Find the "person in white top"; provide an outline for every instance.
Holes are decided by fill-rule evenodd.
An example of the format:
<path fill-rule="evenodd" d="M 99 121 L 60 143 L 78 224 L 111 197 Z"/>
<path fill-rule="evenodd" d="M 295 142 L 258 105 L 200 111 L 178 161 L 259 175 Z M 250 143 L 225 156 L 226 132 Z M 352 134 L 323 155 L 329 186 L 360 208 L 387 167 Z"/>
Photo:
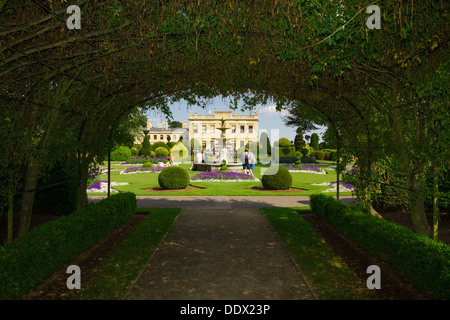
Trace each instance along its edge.
<path fill-rule="evenodd" d="M 246 174 L 250 174 L 249 173 L 254 177 L 254 171 L 256 160 L 256 159 L 253 153 L 248 150 L 250 149 L 246 148 L 245 147 L 245 151 L 242 155 L 242 162 L 244 171 Z"/>

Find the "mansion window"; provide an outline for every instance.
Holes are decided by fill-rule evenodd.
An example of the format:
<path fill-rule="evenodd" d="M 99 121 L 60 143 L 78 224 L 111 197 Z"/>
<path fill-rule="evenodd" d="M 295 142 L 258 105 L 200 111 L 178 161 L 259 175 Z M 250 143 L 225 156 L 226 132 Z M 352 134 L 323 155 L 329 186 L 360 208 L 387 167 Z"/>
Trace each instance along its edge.
<path fill-rule="evenodd" d="M 202 125 L 202 133 L 205 134 L 206 134 L 206 125 Z"/>
<path fill-rule="evenodd" d="M 193 130 L 194 133 L 198 133 L 198 126 L 196 125 L 194 125 Z"/>
<path fill-rule="evenodd" d="M 157 140 L 157 135 L 154 135 L 154 140 Z"/>
<path fill-rule="evenodd" d="M 236 133 L 236 125 L 232 125 L 231 133 Z"/>
<path fill-rule="evenodd" d="M 245 141 L 240 141 L 240 147 L 244 147 L 245 143 Z"/>
<path fill-rule="evenodd" d="M 164 135 L 160 135 L 160 140 L 163 140 L 164 139 L 163 136 Z"/>
<path fill-rule="evenodd" d="M 215 127 L 216 126 L 212 125 L 210 127 L 210 133 L 214 134 L 215 132 Z"/>
<path fill-rule="evenodd" d="M 240 133 L 245 133 L 245 127 L 246 126 L 242 125 L 240 127 Z"/>
<path fill-rule="evenodd" d="M 249 127 L 249 133 L 253 133 L 253 127 L 251 124 Z"/>

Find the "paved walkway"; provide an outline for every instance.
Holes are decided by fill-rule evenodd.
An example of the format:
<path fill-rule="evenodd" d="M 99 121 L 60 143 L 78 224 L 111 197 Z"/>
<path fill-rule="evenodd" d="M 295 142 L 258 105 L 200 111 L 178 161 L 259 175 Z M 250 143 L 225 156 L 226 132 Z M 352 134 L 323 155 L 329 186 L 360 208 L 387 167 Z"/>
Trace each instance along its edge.
<path fill-rule="evenodd" d="M 138 207 L 172 208 L 203 208 L 226 209 L 253 208 L 274 207 L 294 207 L 309 206 L 309 196 L 181 196 L 165 195 L 163 196 L 137 196 L 137 203 Z M 354 201 L 356 197 L 348 196 L 341 196 L 340 200 L 346 203 L 350 203 Z M 98 201 L 106 196 L 89 196 L 89 201 Z"/>
<path fill-rule="evenodd" d="M 174 226 L 174 230 L 169 233 L 146 266 L 131 289 L 126 296 L 128 299 L 163 300 L 293 300 L 315 299 L 313 294 L 302 275 L 269 223 L 258 209 L 215 209 L 192 208 L 183 209 Z"/>
<path fill-rule="evenodd" d="M 307 280 L 270 224 L 259 210 L 263 207 L 297 207 L 309 205 L 309 197 L 287 196 L 165 196 L 137 196 L 138 207 L 172 207 L 183 208 L 171 231 L 160 244 L 124 298 L 138 300 L 289 300 L 317 299 Z M 354 201 L 353 197 L 341 197 L 341 200 L 348 203 Z M 89 196 L 90 201 L 98 201 L 104 197 Z"/>

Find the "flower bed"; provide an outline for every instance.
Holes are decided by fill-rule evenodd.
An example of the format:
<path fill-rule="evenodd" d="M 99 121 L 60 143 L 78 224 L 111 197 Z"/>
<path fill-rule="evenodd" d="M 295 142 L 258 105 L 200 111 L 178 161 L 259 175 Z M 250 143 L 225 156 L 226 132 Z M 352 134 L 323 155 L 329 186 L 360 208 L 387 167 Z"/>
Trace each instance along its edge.
<path fill-rule="evenodd" d="M 94 181 L 93 184 L 88 187 L 87 188 L 87 192 L 108 192 L 108 182 L 106 181 Z M 115 186 L 124 185 L 128 185 L 128 183 L 124 182 L 120 183 L 118 182 L 111 182 L 111 185 L 110 192 L 119 192 L 111 187 Z"/>
<path fill-rule="evenodd" d="M 303 165 L 300 167 L 285 166 L 285 168 L 289 170 L 291 172 L 302 172 L 309 173 L 322 174 L 326 174 L 326 172 L 319 168 L 314 166 L 307 166 Z"/>
<path fill-rule="evenodd" d="M 165 168 L 160 166 L 148 167 L 144 167 L 140 166 L 138 167 L 130 167 L 123 170 L 118 173 L 120 174 L 124 174 L 143 173 L 152 173 L 159 172 Z"/>
<path fill-rule="evenodd" d="M 354 191 L 355 187 L 350 183 L 344 181 L 340 181 L 339 190 L 341 192 L 350 192 Z M 335 181 L 331 182 L 326 182 L 318 184 L 314 184 L 312 185 L 325 186 L 330 186 L 330 188 L 326 190 L 322 191 L 323 192 L 337 192 L 337 182 Z"/>
<path fill-rule="evenodd" d="M 259 181 L 258 179 L 251 176 L 252 175 L 241 174 L 243 173 L 229 172 L 223 173 L 210 171 L 206 171 L 195 175 L 191 177 L 191 181 L 206 182 L 240 182 Z"/>

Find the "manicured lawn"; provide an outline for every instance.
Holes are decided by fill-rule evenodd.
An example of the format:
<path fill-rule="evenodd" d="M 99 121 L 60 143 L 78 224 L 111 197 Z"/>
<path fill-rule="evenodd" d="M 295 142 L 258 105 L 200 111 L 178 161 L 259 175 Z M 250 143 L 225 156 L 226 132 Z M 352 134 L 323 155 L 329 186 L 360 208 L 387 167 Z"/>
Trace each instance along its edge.
<path fill-rule="evenodd" d="M 178 195 L 206 195 L 229 196 L 252 196 L 263 195 L 306 196 L 310 194 L 327 190 L 328 186 L 315 186 L 310 184 L 336 181 L 336 174 L 334 170 L 327 170 L 328 174 L 323 175 L 311 173 L 291 173 L 293 178 L 293 187 L 303 189 L 304 191 L 284 193 L 279 193 L 271 191 L 266 191 L 251 189 L 254 187 L 262 185 L 260 181 L 256 182 L 191 182 L 192 186 L 200 187 L 200 189 L 186 191 L 166 192 L 163 194 Z M 118 175 L 119 171 L 111 171 L 111 181 L 116 182 L 128 182 L 130 185 L 118 186 L 114 187 L 114 189 L 125 192 L 132 192 L 138 195 L 161 195 L 162 191 L 143 190 L 147 188 L 159 187 L 158 180 L 158 173 L 144 173 L 128 174 Z M 112 170 L 117 169 L 121 170 L 127 167 L 118 162 L 112 162 Z M 261 169 L 265 167 L 257 164 L 254 175 L 258 178 L 262 178 Z M 200 172 L 189 170 L 190 164 L 181 164 L 180 166 L 188 170 L 189 174 L 192 176 Z M 107 174 L 100 175 L 100 180 L 107 180 Z M 350 192 L 341 192 L 340 195 L 351 195 Z M 321 165 L 322 168 L 326 168 L 330 165 Z M 141 166 L 139 165 L 129 165 L 132 166 Z M 94 194 L 103 194 L 101 193 L 91 193 Z"/>
<path fill-rule="evenodd" d="M 299 208 L 262 208 L 263 212 L 283 241 L 287 246 L 293 257 L 301 268 L 310 282 L 316 292 L 325 300 L 334 300 L 373 299 L 374 295 L 372 291 L 367 289 L 365 279 L 359 279 L 342 258 L 334 253 L 324 240 L 309 223 L 300 216 L 297 212 L 299 210 L 310 210 L 309 206 Z"/>

